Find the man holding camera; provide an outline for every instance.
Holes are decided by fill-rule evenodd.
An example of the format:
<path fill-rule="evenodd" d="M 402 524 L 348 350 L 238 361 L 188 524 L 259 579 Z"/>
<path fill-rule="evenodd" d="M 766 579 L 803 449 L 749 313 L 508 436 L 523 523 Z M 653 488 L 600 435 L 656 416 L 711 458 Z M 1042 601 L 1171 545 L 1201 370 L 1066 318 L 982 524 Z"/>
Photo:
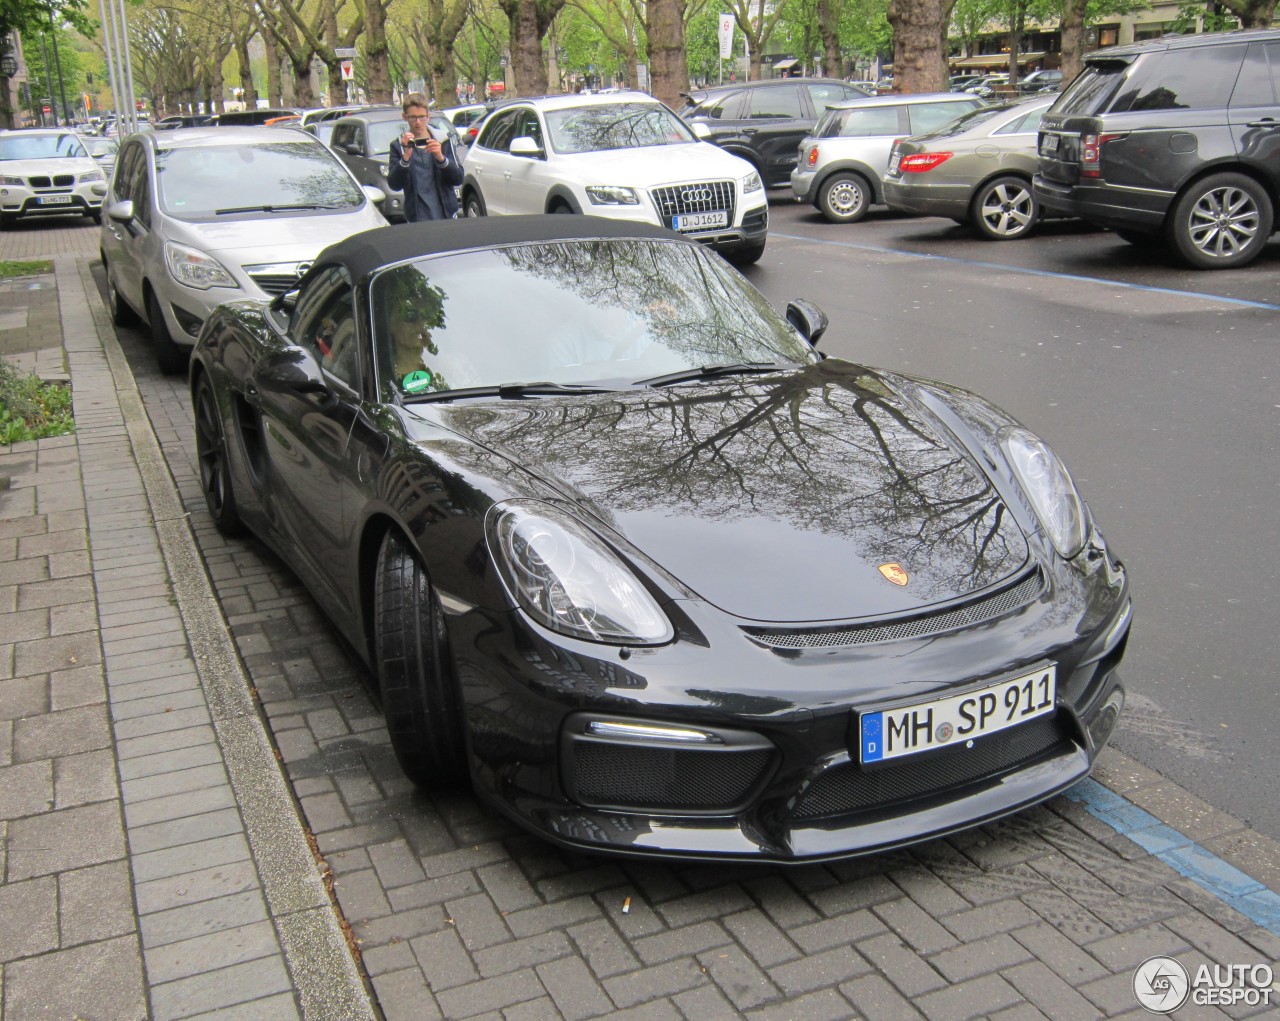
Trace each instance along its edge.
<path fill-rule="evenodd" d="M 401 107 L 409 129 L 391 144 L 387 178 L 391 188 L 404 191 L 404 214 L 409 222 L 454 218 L 460 206 L 454 189 L 463 182 L 463 170 L 448 138 L 443 143 L 432 136 L 429 124 L 428 100 L 421 92 L 413 92 L 405 96 Z"/>

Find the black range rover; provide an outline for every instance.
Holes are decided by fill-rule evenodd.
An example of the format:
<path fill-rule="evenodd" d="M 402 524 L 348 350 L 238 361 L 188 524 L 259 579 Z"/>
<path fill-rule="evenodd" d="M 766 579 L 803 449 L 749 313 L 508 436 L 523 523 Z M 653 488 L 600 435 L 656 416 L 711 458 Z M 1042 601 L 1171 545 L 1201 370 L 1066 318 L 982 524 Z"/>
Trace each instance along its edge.
<path fill-rule="evenodd" d="M 1163 237 L 1191 267 L 1209 269 L 1241 266 L 1257 257 L 1275 227 L 1275 210 L 1280 192 L 1280 30 L 1259 30 L 1157 39 L 1090 53 L 1084 71 L 1042 118 L 1038 141 L 1039 167 L 1032 186 L 1043 209 L 1109 227 L 1126 240 L 1140 245 Z"/>

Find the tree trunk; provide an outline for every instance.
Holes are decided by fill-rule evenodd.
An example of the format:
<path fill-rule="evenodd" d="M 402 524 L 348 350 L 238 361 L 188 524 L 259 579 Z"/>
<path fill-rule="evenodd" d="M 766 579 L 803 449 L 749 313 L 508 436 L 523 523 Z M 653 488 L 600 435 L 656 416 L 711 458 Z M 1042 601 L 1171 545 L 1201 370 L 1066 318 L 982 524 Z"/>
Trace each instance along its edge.
<path fill-rule="evenodd" d="M 682 102 L 681 94 L 689 92 L 689 84 L 685 37 L 685 24 L 686 0 L 648 0 L 645 28 L 647 36 L 651 78 L 651 89 L 653 96 L 673 109 L 678 109 Z"/>
<path fill-rule="evenodd" d="M 1016 90 L 1020 70 L 1019 59 L 1024 31 L 1026 5 L 1024 0 L 1015 0 L 1014 10 L 1010 20 L 1011 26 L 1009 40 L 1010 54 L 1008 67 L 1009 85 L 1010 89 Z"/>
<path fill-rule="evenodd" d="M 312 83 L 311 72 L 312 53 L 308 52 L 304 56 L 300 54 L 297 58 L 289 61 L 289 66 L 292 74 L 293 94 L 293 101 L 290 105 L 305 108 L 310 108 L 317 105 Z"/>
<path fill-rule="evenodd" d="M 841 0 L 819 0 L 817 9 L 819 34 L 822 42 L 824 54 L 824 70 L 827 75 L 833 77 L 843 77 L 843 58 L 839 43 L 839 30 L 843 4 Z"/>
<path fill-rule="evenodd" d="M 502 7 L 508 16 L 513 94 L 535 96 L 548 92 L 545 64 L 542 50 L 542 39 L 554 18 L 564 6 L 565 0 L 503 0 Z"/>
<path fill-rule="evenodd" d="M 257 95 L 253 80 L 250 59 L 248 51 L 248 36 L 241 36 L 236 39 L 234 46 L 239 72 L 239 82 L 246 108 L 251 109 L 256 108 Z"/>
<path fill-rule="evenodd" d="M 947 57 L 945 41 L 948 22 L 954 0 L 890 0 L 886 17 L 894 33 L 894 92 L 906 94 L 945 91 L 947 82 Z"/>
<path fill-rule="evenodd" d="M 1062 85 L 1064 90 L 1079 74 L 1083 67 L 1084 24 L 1087 5 L 1087 0 L 1063 0 L 1063 11 L 1060 23 L 1062 71 L 1063 75 Z"/>
<path fill-rule="evenodd" d="M 386 38 L 386 7 L 383 0 L 367 0 L 366 5 L 364 49 L 367 92 L 369 103 L 391 103 L 392 93 L 388 68 L 388 48 Z"/>
<path fill-rule="evenodd" d="M 268 107 L 279 105 L 280 90 L 280 57 L 276 43 L 269 32 L 263 34 L 266 57 L 267 80 L 266 97 Z M 250 105 L 248 109 L 254 109 Z"/>

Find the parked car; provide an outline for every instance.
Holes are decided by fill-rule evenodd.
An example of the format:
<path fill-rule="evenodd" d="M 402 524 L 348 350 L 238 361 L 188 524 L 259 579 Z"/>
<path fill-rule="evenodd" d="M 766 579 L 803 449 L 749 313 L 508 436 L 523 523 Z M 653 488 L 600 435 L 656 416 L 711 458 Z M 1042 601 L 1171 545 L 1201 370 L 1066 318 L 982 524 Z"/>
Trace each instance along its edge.
<path fill-rule="evenodd" d="M 1058 69 L 1042 69 L 1031 72 L 1018 80 L 1017 87 L 1018 91 L 1024 94 L 1029 94 L 1045 92 L 1056 92 L 1061 89 L 1063 81 L 1063 72 Z"/>
<path fill-rule="evenodd" d="M 85 140 L 68 129 L 23 129 L 0 133 L 0 228 L 9 229 L 26 217 L 81 213 L 100 223 L 106 175 L 85 147 Z"/>
<path fill-rule="evenodd" d="M 551 96 L 517 101 L 494 111 L 467 154 L 461 197 L 466 216 L 567 212 L 660 224 L 700 240 L 741 264 L 756 262 L 765 250 L 769 211 L 761 178 L 750 163 L 700 139 L 663 104 L 642 93 L 624 92 L 615 94 Z"/>
<path fill-rule="evenodd" d="M 227 111 L 217 115 L 213 123 L 219 126 L 251 126 L 264 125 L 271 121 L 281 118 L 300 116 L 300 111 L 292 108 L 262 108 L 236 111 Z"/>
<path fill-rule="evenodd" d="M 705 123 L 710 132 L 708 140 L 751 163 L 769 187 L 785 186 L 794 167 L 798 142 L 809 134 L 828 106 L 872 94 L 852 84 L 833 79 L 785 78 L 705 87 L 687 94 L 678 114 L 689 123 Z"/>
<path fill-rule="evenodd" d="M 404 222 L 403 193 L 390 187 L 387 177 L 391 143 L 408 129 L 400 106 L 369 106 L 350 112 L 333 122 L 329 145 L 360 182 L 379 189 L 383 194 L 382 212 L 389 222 Z M 453 145 L 455 155 L 460 161 L 465 150 L 458 132 L 447 118 L 439 112 L 432 112 L 429 121 L 430 128 L 437 138 L 448 138 Z"/>
<path fill-rule="evenodd" d="M 1043 117 L 1039 142 L 1039 170 L 1033 181 L 1036 197 L 1044 208 L 1113 229 L 1123 239 L 1140 245 L 1163 241 L 1194 269 L 1217 269 L 1243 266 L 1259 256 L 1275 227 L 1275 209 L 1280 197 L 1280 105 L 1280 31 L 1275 29 L 1162 38 L 1098 51 L 1086 57 L 1085 69 Z"/>
<path fill-rule="evenodd" d="M 801 141 L 796 168 L 791 175 L 792 192 L 798 200 L 812 202 L 831 223 L 851 223 L 862 219 L 871 205 L 884 202 L 882 183 L 894 140 L 931 131 L 984 104 L 982 100 L 970 94 L 948 92 L 870 97 L 832 107 L 819 122 L 812 136 Z"/>
<path fill-rule="evenodd" d="M 91 137 L 83 137 L 82 143 L 104 174 L 104 179 L 109 180 L 113 171 L 119 146 L 119 140 L 115 138 Z"/>
<path fill-rule="evenodd" d="M 169 130 L 181 127 L 204 126 L 214 122 L 214 114 L 182 114 L 180 115 L 171 115 L 154 122 L 154 130 Z"/>
<path fill-rule="evenodd" d="M 1128 579 L 1061 463 L 1041 439 L 972 392 L 817 354 L 826 317 L 801 300 L 779 313 L 738 273 L 704 247 L 655 226 L 600 218 L 541 216 L 407 225 L 368 233 L 323 251 L 293 296 L 221 305 L 197 342 L 190 376 L 199 482 L 215 526 L 228 535 L 251 529 L 296 572 L 375 679 L 393 750 L 408 778 L 429 790 L 464 781 L 522 827 L 566 848 L 644 857 L 803 862 L 888 850 L 979 825 L 1047 800 L 1086 777 L 1116 724 L 1125 696 L 1118 674 L 1132 618 Z"/>
<path fill-rule="evenodd" d="M 885 204 L 896 211 L 925 216 L 945 216 L 970 225 L 982 237 L 997 240 L 1012 240 L 1030 235 L 1040 218 L 1031 183 L 1037 164 L 1036 146 L 1039 121 L 1054 100 L 1050 97 L 1037 98 L 976 109 L 931 132 L 894 142 L 883 184 Z"/>
<path fill-rule="evenodd" d="M 101 231 L 100 250 L 106 273 L 109 304 L 115 324 L 125 326 L 146 320 L 160 366 L 166 372 L 181 371 L 203 323 L 220 302 L 247 297 L 264 298 L 291 288 L 321 249 L 336 239 L 387 223 L 375 207 L 379 192 L 363 190 L 330 150 L 304 133 L 258 126 L 246 128 L 192 128 L 131 136 L 122 144 Z"/>
<path fill-rule="evenodd" d="M 460 132 L 474 122 L 480 119 L 489 111 L 491 107 L 483 103 L 476 103 L 442 109 L 438 112 L 449 120 L 452 125 Z"/>

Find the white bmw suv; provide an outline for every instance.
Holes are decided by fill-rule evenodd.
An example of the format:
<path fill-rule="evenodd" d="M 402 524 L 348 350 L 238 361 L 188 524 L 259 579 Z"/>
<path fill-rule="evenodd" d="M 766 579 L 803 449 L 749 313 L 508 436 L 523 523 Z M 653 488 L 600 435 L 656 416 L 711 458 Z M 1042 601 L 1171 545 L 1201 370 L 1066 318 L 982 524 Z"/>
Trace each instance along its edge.
<path fill-rule="evenodd" d="M 748 162 L 704 141 L 662 103 L 643 93 L 626 92 L 600 95 L 567 95 L 519 100 L 501 107 L 488 117 L 465 159 L 461 200 L 465 215 L 577 213 L 658 224 L 711 245 L 739 265 L 757 262 L 765 248 L 769 218 L 766 194 L 760 176 Z"/>
<path fill-rule="evenodd" d="M 0 133 L 0 227 L 10 227 L 23 217 L 53 214 L 83 214 L 100 223 L 102 202 L 106 189 L 104 173 L 74 132 L 63 129 L 26 129 Z"/>

